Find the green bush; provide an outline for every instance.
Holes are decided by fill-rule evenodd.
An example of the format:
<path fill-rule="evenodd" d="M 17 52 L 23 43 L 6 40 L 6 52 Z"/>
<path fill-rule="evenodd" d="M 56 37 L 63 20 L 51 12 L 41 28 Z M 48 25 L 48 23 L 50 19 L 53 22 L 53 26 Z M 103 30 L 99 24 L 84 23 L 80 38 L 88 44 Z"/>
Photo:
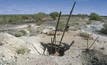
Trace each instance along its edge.
<path fill-rule="evenodd" d="M 103 24 L 103 28 L 99 31 L 102 32 L 100 33 L 107 34 L 107 24 Z"/>
<path fill-rule="evenodd" d="M 103 47 L 99 49 L 104 50 L 105 50 L 105 47 Z"/>
<path fill-rule="evenodd" d="M 79 29 L 75 28 L 71 30 L 76 31 Z"/>
<path fill-rule="evenodd" d="M 31 26 L 32 25 L 28 24 L 28 28 L 31 28 Z"/>
<path fill-rule="evenodd" d="M 39 21 L 35 23 L 37 24 L 36 25 L 40 26 L 41 24 L 42 26 L 42 22 L 40 21 Z"/>
<path fill-rule="evenodd" d="M 63 31 L 65 27 L 66 24 L 63 22 L 59 22 L 58 29 L 58 31 Z"/>
<path fill-rule="evenodd" d="M 82 32 L 78 34 L 82 37 L 89 37 L 89 34 L 85 32 Z"/>
<path fill-rule="evenodd" d="M 57 12 L 54 12 L 50 13 L 50 15 L 55 21 L 56 19 L 56 17 L 60 14 Z"/>
<path fill-rule="evenodd" d="M 30 36 L 35 36 L 41 33 L 41 30 L 42 29 L 38 28 L 36 30 L 33 28 L 31 28 L 30 30 L 29 28 Z"/>
<path fill-rule="evenodd" d="M 8 22 L 13 23 L 17 23 L 21 21 L 22 19 L 23 18 L 19 15 L 15 15 L 11 17 L 10 18 L 8 21 Z"/>
<path fill-rule="evenodd" d="M 25 35 L 27 34 L 25 30 L 21 30 L 18 32 L 22 32 L 24 36 Z"/>
<path fill-rule="evenodd" d="M 39 20 L 39 19 L 47 17 L 46 16 L 46 14 L 41 12 L 41 13 L 34 14 L 32 17 L 37 23 Z"/>
<path fill-rule="evenodd" d="M 90 20 L 94 20 L 101 21 L 104 19 L 102 17 L 95 13 L 91 13 L 90 16 Z"/>
<path fill-rule="evenodd" d="M 37 35 L 36 30 L 31 29 L 30 32 L 30 36 L 34 36 Z"/>
<path fill-rule="evenodd" d="M 14 35 L 15 37 L 19 37 L 23 36 L 23 33 L 21 32 L 15 32 Z"/>
<path fill-rule="evenodd" d="M 90 20 L 85 23 L 87 24 L 91 24 L 93 22 Z"/>
<path fill-rule="evenodd" d="M 7 22 L 6 18 L 5 20 L 4 18 L 1 22 L 0 20 L 0 24 L 5 25 Z"/>
<path fill-rule="evenodd" d="M 16 51 L 18 54 L 25 54 L 26 50 L 23 48 L 19 49 Z"/>

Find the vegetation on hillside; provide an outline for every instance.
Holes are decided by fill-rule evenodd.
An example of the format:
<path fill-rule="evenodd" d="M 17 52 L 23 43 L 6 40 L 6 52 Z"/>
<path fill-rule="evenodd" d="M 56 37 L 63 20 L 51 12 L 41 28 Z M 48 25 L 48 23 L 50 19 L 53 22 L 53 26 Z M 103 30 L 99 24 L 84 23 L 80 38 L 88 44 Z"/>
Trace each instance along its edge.
<path fill-rule="evenodd" d="M 25 48 L 20 48 L 22 49 L 17 49 L 16 53 L 17 52 L 19 54 L 25 54 L 26 50 Z"/>
<path fill-rule="evenodd" d="M 88 17 L 88 15 L 86 14 L 78 14 L 75 16 L 82 18 L 82 19 Z"/>
<path fill-rule="evenodd" d="M 107 24 L 103 24 L 103 27 L 100 31 L 102 32 L 100 33 L 107 34 Z"/>
<path fill-rule="evenodd" d="M 58 31 L 63 31 L 65 27 L 66 23 L 65 25 L 64 21 L 60 21 L 62 22 L 59 22 L 58 29 Z"/>
<path fill-rule="evenodd" d="M 30 21 L 33 22 L 31 21 L 37 22 L 42 18 L 46 17 L 46 14 L 44 13 L 35 13 L 37 14 L 27 15 L 0 15 L 0 24 L 12 23 L 16 23 L 24 21 Z"/>
<path fill-rule="evenodd" d="M 89 34 L 85 32 L 82 32 L 78 34 L 82 37 L 89 37 Z"/>
<path fill-rule="evenodd" d="M 95 13 L 91 13 L 90 16 L 90 20 L 102 21 L 104 19 L 102 17 Z"/>
<path fill-rule="evenodd" d="M 38 22 L 41 18 L 45 18 L 46 16 L 46 14 L 44 13 L 39 13 L 32 15 L 32 18 L 36 21 Z"/>
<path fill-rule="evenodd" d="M 56 20 L 59 14 L 58 12 L 51 12 L 50 14 L 46 14 L 41 12 L 41 13 L 32 14 L 26 15 L 0 15 L 0 24 L 13 23 L 17 23 L 26 21 L 33 22 L 37 22 L 37 25 L 41 25 L 43 23 L 38 23 L 42 20 L 39 19 L 45 18 L 50 16 L 53 20 Z M 85 14 L 81 14 L 73 15 L 71 16 L 75 18 L 75 17 L 76 17 L 81 18 L 79 19 L 78 19 L 76 18 L 76 20 L 74 21 L 74 19 L 72 19 L 74 23 L 75 22 L 77 22 L 79 20 L 80 21 L 80 19 L 84 19 L 84 20 L 87 19 L 99 21 L 103 21 L 101 20 L 106 19 L 105 15 L 104 17 L 100 16 L 99 15 L 95 13 L 91 13 L 90 15 Z M 64 14 L 60 17 L 66 17 L 61 20 L 64 21 L 62 20 L 69 16 L 70 15 L 66 15 Z M 91 21 L 87 21 L 89 22 L 86 22 L 86 24 L 91 24 Z"/>
<path fill-rule="evenodd" d="M 59 13 L 57 12 L 53 12 L 49 14 L 51 15 L 49 16 L 51 16 L 55 21 L 57 16 L 58 18 Z"/>

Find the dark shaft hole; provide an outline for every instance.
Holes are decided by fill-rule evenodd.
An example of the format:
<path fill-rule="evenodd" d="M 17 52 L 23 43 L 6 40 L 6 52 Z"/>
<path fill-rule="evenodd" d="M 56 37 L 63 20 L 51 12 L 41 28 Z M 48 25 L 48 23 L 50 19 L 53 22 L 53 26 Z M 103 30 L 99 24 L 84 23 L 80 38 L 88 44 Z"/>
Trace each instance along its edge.
<path fill-rule="evenodd" d="M 55 51 L 59 49 L 58 48 L 51 47 L 50 48 L 48 48 L 49 55 L 52 55 L 56 53 L 58 51 Z M 66 48 L 62 47 L 64 48 L 61 47 L 58 52 L 60 55 L 58 56 L 63 56 L 65 51 L 64 49 Z M 51 48 L 52 48 L 52 52 L 51 49 Z"/>
<path fill-rule="evenodd" d="M 58 45 L 53 44 L 53 45 L 50 43 L 46 44 L 42 43 L 41 44 L 43 47 L 48 49 L 49 55 L 53 55 L 57 52 L 58 48 Z M 59 47 L 59 52 L 58 50 L 59 56 L 63 56 L 65 51 L 67 50 L 65 50 L 66 46 L 67 45 Z"/>

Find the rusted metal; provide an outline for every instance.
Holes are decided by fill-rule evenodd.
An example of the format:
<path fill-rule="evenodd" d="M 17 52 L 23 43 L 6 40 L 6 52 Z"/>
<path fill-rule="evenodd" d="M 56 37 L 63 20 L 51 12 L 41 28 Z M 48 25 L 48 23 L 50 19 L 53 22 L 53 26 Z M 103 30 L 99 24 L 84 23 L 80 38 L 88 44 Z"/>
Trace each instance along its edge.
<path fill-rule="evenodd" d="M 37 52 L 38 53 L 41 55 L 45 55 L 41 53 L 40 53 L 35 46 L 31 43 L 30 43 L 34 48 Z"/>
<path fill-rule="evenodd" d="M 59 46 L 60 47 L 61 44 L 64 36 L 66 30 L 69 22 L 71 16 L 75 5 L 77 3 L 75 2 L 74 2 L 73 6 L 68 19 L 64 30 L 63 33 L 63 34 L 60 41 Z M 59 48 L 58 49 L 59 52 Z"/>
<path fill-rule="evenodd" d="M 61 55 L 57 52 L 55 52 L 54 56 L 58 56 Z"/>
<path fill-rule="evenodd" d="M 69 49 L 74 43 L 74 41 L 72 41 L 68 48 Z"/>
<path fill-rule="evenodd" d="M 89 40 L 89 36 L 88 34 L 87 41 L 87 50 L 88 48 L 88 44 Z"/>
<path fill-rule="evenodd" d="M 51 44 L 52 42 L 52 36 L 51 38 Z"/>
<path fill-rule="evenodd" d="M 59 22 L 60 18 L 62 12 L 60 11 L 59 17 L 57 23 L 55 31 L 54 37 L 52 41 L 52 45 L 51 52 L 52 54 L 53 45 L 56 38 L 56 34 L 58 27 Z"/>
<path fill-rule="evenodd" d="M 55 31 L 54 37 L 52 43 L 53 44 L 55 40 L 56 36 L 56 34 L 58 27 L 59 22 L 60 18 L 62 12 L 60 11 L 59 17 L 58 20 Z"/>
<path fill-rule="evenodd" d="M 98 36 L 91 45 L 88 49 L 90 49 L 98 38 L 100 36 Z"/>

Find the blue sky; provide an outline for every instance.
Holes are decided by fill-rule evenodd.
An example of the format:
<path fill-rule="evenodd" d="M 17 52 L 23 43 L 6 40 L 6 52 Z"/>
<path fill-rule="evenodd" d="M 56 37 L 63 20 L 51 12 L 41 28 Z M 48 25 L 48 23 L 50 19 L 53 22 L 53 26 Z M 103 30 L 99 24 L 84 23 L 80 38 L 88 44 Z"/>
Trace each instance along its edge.
<path fill-rule="evenodd" d="M 62 11 L 62 14 L 69 14 L 69 13 L 72 8 L 74 2 L 76 1 L 76 4 L 74 9 L 73 14 L 87 14 L 89 15 L 90 13 L 94 13 L 93 12 L 98 14 L 101 15 L 107 16 L 107 11 L 106 13 L 107 9 L 107 0 L 0 0 L 0 14 L 32 14 L 40 12 L 43 12 L 48 14 L 52 12 L 58 12 Z"/>

